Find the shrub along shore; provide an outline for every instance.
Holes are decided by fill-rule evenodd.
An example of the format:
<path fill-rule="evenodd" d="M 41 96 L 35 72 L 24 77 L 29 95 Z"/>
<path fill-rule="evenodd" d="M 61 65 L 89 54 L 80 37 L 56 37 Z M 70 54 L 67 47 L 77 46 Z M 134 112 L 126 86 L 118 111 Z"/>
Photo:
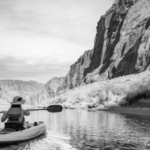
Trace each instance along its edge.
<path fill-rule="evenodd" d="M 144 107 L 115 107 L 111 108 L 99 109 L 91 109 L 88 111 L 106 111 L 114 113 L 129 114 L 140 115 L 149 116 L 150 118 L 150 108 Z"/>
<path fill-rule="evenodd" d="M 141 114 L 146 115 L 150 115 L 150 71 L 148 70 L 146 71 L 138 74 L 134 74 L 126 76 L 120 77 L 114 79 L 92 83 L 87 85 L 83 85 L 71 90 L 68 90 L 66 93 L 59 95 L 44 102 L 45 105 L 50 104 L 60 104 L 64 106 L 64 108 L 71 109 L 87 109 L 90 111 L 107 111 L 123 113 Z"/>

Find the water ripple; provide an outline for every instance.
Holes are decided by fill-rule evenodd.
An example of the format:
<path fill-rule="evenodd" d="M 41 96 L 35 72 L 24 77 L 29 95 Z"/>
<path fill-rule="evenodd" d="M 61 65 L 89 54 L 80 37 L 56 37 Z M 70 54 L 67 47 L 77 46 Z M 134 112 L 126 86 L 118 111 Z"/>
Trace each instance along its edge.
<path fill-rule="evenodd" d="M 104 112 L 88 112 L 84 110 L 64 110 L 62 113 L 52 114 L 45 112 L 34 112 L 28 119 L 28 121 L 44 121 L 47 127 L 47 134 L 38 138 L 37 139 L 15 145 L 8 146 L 0 150 L 150 150 L 150 118 L 140 117 L 141 116 L 124 115 L 112 113 Z"/>

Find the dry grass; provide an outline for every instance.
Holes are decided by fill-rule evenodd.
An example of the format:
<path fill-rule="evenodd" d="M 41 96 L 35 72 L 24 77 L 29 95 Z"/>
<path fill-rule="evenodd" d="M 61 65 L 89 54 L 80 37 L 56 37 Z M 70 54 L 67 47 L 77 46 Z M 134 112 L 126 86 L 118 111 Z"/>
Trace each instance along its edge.
<path fill-rule="evenodd" d="M 82 108 L 80 107 L 87 108 L 100 108 L 121 106 L 130 105 L 141 99 L 150 99 L 150 80 L 149 75 L 150 77 L 150 71 L 146 71 L 144 72 L 136 75 L 132 75 L 121 77 L 107 81 L 97 82 L 90 84 L 78 87 L 72 90 L 70 90 L 66 93 L 53 98 L 49 100 L 45 103 L 52 104 L 56 103 L 61 104 L 65 107 L 70 108 Z"/>

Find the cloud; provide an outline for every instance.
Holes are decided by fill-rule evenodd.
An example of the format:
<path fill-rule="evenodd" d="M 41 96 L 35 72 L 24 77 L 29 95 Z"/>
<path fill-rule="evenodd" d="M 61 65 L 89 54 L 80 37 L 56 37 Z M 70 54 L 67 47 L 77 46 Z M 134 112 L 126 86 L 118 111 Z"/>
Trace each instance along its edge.
<path fill-rule="evenodd" d="M 107 7 L 111 6 L 111 0 L 104 2 L 101 0 L 94 0 L 96 1 L 90 0 L 67 0 L 63 1 L 59 0 L 54 1 L 52 0 L 13 0 L 13 2 L 10 0 L 0 0 L 0 19 L 3 23 L 3 27 L 6 31 L 10 32 L 14 32 L 20 34 L 27 33 L 31 33 L 39 35 L 47 36 L 51 36 L 60 38 L 64 38 L 73 42 L 80 44 L 87 44 L 91 48 L 92 48 L 95 35 L 96 31 L 96 25 L 100 17 L 104 12 Z"/>
<path fill-rule="evenodd" d="M 9 79 L 11 74 L 11 79 L 21 79 L 34 80 L 40 77 L 41 78 L 37 80 L 40 82 L 42 82 L 44 83 L 54 76 L 64 76 L 67 74 L 70 62 L 59 62 L 57 59 L 49 58 L 49 61 L 46 61 L 41 63 L 41 61 L 35 63 L 34 61 L 32 62 L 31 60 L 31 62 L 25 59 L 22 59 L 18 60 L 17 58 L 13 57 L 4 57 L 0 59 L 0 65 L 1 75 L 1 79 Z M 41 58 L 46 60 L 48 58 Z"/>
<path fill-rule="evenodd" d="M 33 60 L 37 60 L 42 57 L 47 57 L 47 59 L 52 57 L 54 58 L 56 55 L 57 59 L 59 55 L 60 62 L 61 61 L 76 61 L 79 56 L 82 55 L 85 50 L 86 50 L 85 47 L 71 43 L 62 39 L 63 40 L 52 38 L 43 38 L 34 36 L 32 37 L 25 36 L 23 37 L 12 35 L 6 35 L 8 36 L 0 37 L 0 41 L 4 41 L 0 44 L 1 53 L 1 57 L 4 56 L 11 56 L 15 57 L 19 59 L 19 58 L 23 59 L 24 58 L 29 58 Z M 44 60 L 45 59 L 41 60 L 44 61 Z"/>

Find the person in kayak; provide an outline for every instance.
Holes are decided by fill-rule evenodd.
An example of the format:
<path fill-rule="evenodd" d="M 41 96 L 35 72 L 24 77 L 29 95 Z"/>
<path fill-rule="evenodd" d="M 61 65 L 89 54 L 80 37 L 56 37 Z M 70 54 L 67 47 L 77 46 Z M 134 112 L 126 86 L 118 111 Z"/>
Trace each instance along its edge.
<path fill-rule="evenodd" d="M 25 122 L 25 120 L 24 116 L 29 116 L 30 114 L 30 110 L 27 109 L 27 110 L 22 109 L 22 106 L 21 105 L 25 103 L 25 101 L 22 97 L 18 96 L 17 96 L 13 98 L 13 102 L 11 102 L 11 105 L 9 109 L 7 110 L 9 111 L 3 111 L 3 114 L 1 118 L 1 122 L 3 122 L 7 120 L 6 124 L 5 122 L 5 127 L 7 128 L 12 126 L 16 129 L 19 130 L 24 128 L 28 128 L 28 124 L 29 123 Z"/>

